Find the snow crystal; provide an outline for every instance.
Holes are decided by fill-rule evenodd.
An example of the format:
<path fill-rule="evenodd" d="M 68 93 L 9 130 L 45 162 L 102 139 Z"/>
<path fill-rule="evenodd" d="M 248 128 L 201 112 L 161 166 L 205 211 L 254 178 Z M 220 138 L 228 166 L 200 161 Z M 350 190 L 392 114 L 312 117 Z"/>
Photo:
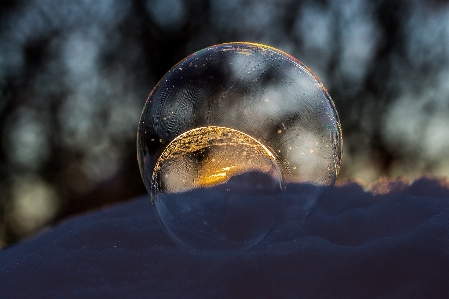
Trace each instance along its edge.
<path fill-rule="evenodd" d="M 376 184 L 376 192 L 366 192 L 358 183 L 350 182 L 335 187 L 317 210 L 303 223 L 294 220 L 297 209 L 291 195 L 287 199 L 285 215 L 270 236 L 257 246 L 244 251 L 230 252 L 211 252 L 191 251 L 175 245 L 165 234 L 157 221 L 149 199 L 145 196 L 126 203 L 72 218 L 33 239 L 0 251 L 0 298 L 449 298 L 449 189 L 447 181 L 427 178 L 422 178 L 411 185 L 386 181 Z"/>

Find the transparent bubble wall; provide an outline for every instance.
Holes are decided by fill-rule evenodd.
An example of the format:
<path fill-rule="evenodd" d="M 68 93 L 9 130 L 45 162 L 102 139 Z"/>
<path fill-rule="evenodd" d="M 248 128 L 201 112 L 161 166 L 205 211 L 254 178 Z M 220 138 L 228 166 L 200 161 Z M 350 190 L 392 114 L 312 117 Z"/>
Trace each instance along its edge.
<path fill-rule="evenodd" d="M 245 249 L 253 246 L 259 242 L 272 230 L 283 211 L 286 198 L 295 202 L 298 208 L 297 221 L 302 221 L 311 213 L 335 182 L 340 166 L 342 146 L 341 128 L 334 104 L 321 82 L 302 63 L 282 51 L 263 45 L 251 43 L 229 43 L 210 47 L 192 54 L 173 67 L 160 81 L 152 91 L 143 109 L 138 130 L 137 147 L 140 170 L 160 222 L 170 237 L 177 243 L 196 249 L 226 250 Z"/>

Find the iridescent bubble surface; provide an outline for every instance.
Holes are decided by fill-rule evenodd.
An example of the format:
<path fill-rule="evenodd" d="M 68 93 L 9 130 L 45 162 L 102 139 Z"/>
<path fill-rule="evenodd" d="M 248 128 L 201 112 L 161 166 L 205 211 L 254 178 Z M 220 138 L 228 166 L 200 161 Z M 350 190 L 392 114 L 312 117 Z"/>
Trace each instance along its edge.
<path fill-rule="evenodd" d="M 320 81 L 300 62 L 284 52 L 264 45 L 248 43 L 230 43 L 213 46 L 192 54 L 173 67 L 160 81 L 152 91 L 143 109 L 138 131 L 137 146 L 140 171 L 162 226 L 175 242 L 192 248 L 222 250 L 246 249 L 260 242 L 272 229 L 283 212 L 285 198 L 301 201 L 302 213 L 298 213 L 298 222 L 302 221 L 313 211 L 335 182 L 340 166 L 342 145 L 341 128 L 334 104 Z"/>

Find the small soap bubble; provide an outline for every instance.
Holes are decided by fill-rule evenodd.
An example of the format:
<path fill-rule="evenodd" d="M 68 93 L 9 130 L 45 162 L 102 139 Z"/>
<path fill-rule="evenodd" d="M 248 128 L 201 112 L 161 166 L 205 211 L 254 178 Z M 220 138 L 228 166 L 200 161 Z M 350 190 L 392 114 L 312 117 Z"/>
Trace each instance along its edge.
<path fill-rule="evenodd" d="M 210 47 L 192 54 L 173 67 L 154 88 L 145 104 L 139 124 L 137 140 L 138 161 L 142 177 L 150 196 L 160 223 L 171 238 L 178 244 L 201 250 L 237 250 L 249 248 L 257 244 L 269 234 L 283 213 L 286 198 L 297 202 L 301 207 L 296 219 L 300 223 L 314 210 L 333 185 L 340 168 L 342 145 L 340 122 L 333 102 L 320 81 L 302 63 L 282 51 L 263 45 L 251 43 L 229 43 Z"/>

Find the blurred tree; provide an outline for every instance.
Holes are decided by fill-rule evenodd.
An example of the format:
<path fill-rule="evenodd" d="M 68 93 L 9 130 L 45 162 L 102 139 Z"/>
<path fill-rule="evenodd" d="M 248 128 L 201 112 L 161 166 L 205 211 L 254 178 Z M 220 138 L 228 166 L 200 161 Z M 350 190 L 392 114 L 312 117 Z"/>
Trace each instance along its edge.
<path fill-rule="evenodd" d="M 12 243 L 32 234 L 44 226 L 69 215 L 129 198 L 145 192 L 136 163 L 135 137 L 141 109 L 153 86 L 175 63 L 192 52 L 216 43 L 232 41 L 248 41 L 265 43 L 286 51 L 305 63 L 321 78 L 335 102 L 342 121 L 345 149 L 340 179 L 358 177 L 369 183 L 383 175 L 390 176 L 406 175 L 413 178 L 424 173 L 449 176 L 449 159 L 446 149 L 449 144 L 449 21 L 449 1 L 376 1 L 360 0 L 328 1 L 192 0 L 76 1 L 62 0 L 56 5 L 49 1 L 27 1 L 1 1 L 0 10 L 0 246 Z"/>

